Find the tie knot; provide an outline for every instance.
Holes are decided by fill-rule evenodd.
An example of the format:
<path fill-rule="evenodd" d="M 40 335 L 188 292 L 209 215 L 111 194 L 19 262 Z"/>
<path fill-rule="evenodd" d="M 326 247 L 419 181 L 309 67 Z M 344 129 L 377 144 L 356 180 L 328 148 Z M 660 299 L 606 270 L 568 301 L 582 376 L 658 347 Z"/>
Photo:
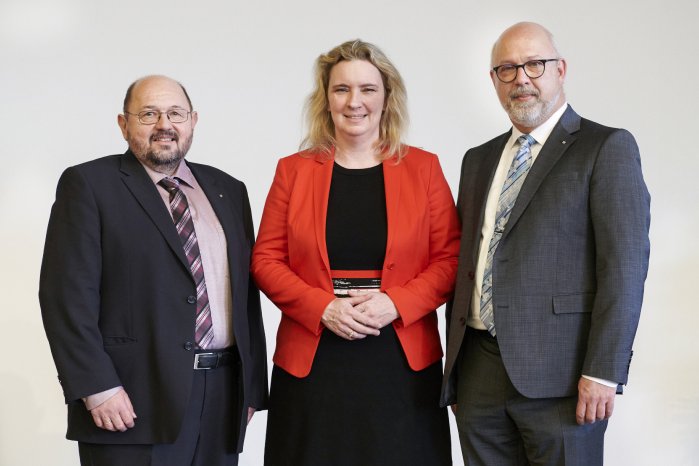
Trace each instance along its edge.
<path fill-rule="evenodd" d="M 172 178 L 166 177 L 159 181 L 160 186 L 161 185 L 169 192 L 179 189 L 179 183 L 176 178 Z"/>
<path fill-rule="evenodd" d="M 525 147 L 529 148 L 532 144 L 536 143 L 536 141 L 533 137 L 528 134 L 522 134 L 518 139 L 518 141 L 520 145 L 520 147 Z"/>

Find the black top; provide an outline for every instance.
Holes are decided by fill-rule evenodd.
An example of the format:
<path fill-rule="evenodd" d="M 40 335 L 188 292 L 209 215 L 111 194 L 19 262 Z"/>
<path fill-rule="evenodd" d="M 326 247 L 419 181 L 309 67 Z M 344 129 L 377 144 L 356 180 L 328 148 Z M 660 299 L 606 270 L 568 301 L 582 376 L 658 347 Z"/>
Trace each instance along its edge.
<path fill-rule="evenodd" d="M 360 169 L 348 169 L 334 163 L 330 189 L 326 225 L 326 240 L 330 267 L 334 270 L 382 270 L 386 250 L 387 234 L 387 223 L 386 204 L 382 164 L 370 168 Z"/>

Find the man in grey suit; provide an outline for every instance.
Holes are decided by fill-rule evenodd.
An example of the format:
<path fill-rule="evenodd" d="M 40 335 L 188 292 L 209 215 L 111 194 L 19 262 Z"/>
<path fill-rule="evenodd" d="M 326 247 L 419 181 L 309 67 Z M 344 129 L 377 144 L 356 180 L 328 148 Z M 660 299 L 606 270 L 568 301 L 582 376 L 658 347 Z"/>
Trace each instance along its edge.
<path fill-rule="evenodd" d="M 441 404 L 453 405 L 466 465 L 602 465 L 604 433 L 613 410 L 615 395 L 627 381 L 633 342 L 638 323 L 649 257 L 649 196 L 642 175 L 638 148 L 632 134 L 583 119 L 567 104 L 563 89 L 567 66 L 557 51 L 550 32 L 536 23 L 519 23 L 504 31 L 493 47 L 491 78 L 499 98 L 514 127 L 509 132 L 465 153 L 457 203 L 463 226 L 459 268 L 454 298 L 447 307 L 448 341 Z"/>

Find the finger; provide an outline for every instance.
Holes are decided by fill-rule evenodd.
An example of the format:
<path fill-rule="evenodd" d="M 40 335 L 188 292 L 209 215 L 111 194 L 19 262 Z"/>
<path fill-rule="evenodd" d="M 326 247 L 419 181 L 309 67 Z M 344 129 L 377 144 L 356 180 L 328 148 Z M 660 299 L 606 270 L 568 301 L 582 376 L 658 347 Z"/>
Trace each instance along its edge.
<path fill-rule="evenodd" d="M 579 399 L 576 408 L 576 420 L 577 424 L 581 425 L 585 425 L 585 421 L 586 403 L 585 402 Z"/>
<path fill-rule="evenodd" d="M 104 424 L 103 423 L 102 418 L 94 413 L 92 413 L 93 421 L 98 428 L 104 428 Z"/>
<path fill-rule="evenodd" d="M 115 428 L 110 418 L 105 418 L 102 423 L 104 427 L 104 429 L 111 431 L 115 431 Z"/>
<path fill-rule="evenodd" d="M 135 426 L 135 422 L 132 410 L 127 409 L 122 411 L 121 410 L 118 420 L 113 423 L 118 430 L 123 431 L 120 427 L 120 422 L 125 426 L 124 431 L 127 428 L 131 428 Z"/>
<path fill-rule="evenodd" d="M 126 431 L 127 430 L 127 426 L 125 424 L 123 420 L 120 416 L 117 416 L 112 419 L 112 427 L 116 430 L 122 432 Z"/>
<path fill-rule="evenodd" d="M 127 410 L 129 411 L 132 418 L 133 419 L 137 418 L 135 411 L 131 402 L 130 399 L 126 393 L 124 393 L 126 405 Z"/>
<path fill-rule="evenodd" d="M 597 404 L 596 414 L 596 418 L 595 421 L 599 420 L 603 420 L 607 418 L 606 411 L 606 403 L 602 402 L 601 402 Z"/>
<path fill-rule="evenodd" d="M 609 419 L 612 415 L 614 410 L 614 399 L 610 400 L 612 401 L 607 402 L 606 410 L 606 414 L 605 419 Z"/>
<path fill-rule="evenodd" d="M 366 302 L 373 298 L 376 293 L 363 290 L 358 290 L 357 293 L 362 293 L 354 295 L 352 290 L 350 290 L 350 294 L 348 298 L 344 298 L 347 302 L 353 306 Z"/>
<path fill-rule="evenodd" d="M 371 321 L 366 325 L 359 320 L 355 320 L 354 323 L 348 326 L 357 333 L 366 336 L 368 335 L 377 336 L 380 334 L 378 322 Z"/>
<path fill-rule="evenodd" d="M 585 418 L 586 423 L 592 424 L 593 423 L 597 420 L 597 417 L 598 407 L 600 403 L 593 402 L 589 402 L 586 407 Z"/>

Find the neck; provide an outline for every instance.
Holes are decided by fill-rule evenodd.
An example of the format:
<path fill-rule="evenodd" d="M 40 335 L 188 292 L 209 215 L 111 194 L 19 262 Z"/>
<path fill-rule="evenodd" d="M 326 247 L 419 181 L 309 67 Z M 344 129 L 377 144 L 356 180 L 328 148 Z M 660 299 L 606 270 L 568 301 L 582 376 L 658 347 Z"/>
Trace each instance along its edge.
<path fill-rule="evenodd" d="M 335 150 L 335 161 L 341 166 L 347 168 L 369 168 L 377 165 L 382 162 L 382 158 L 377 150 L 374 142 L 370 143 L 349 145 L 343 144 L 342 145 L 339 140 Z"/>

